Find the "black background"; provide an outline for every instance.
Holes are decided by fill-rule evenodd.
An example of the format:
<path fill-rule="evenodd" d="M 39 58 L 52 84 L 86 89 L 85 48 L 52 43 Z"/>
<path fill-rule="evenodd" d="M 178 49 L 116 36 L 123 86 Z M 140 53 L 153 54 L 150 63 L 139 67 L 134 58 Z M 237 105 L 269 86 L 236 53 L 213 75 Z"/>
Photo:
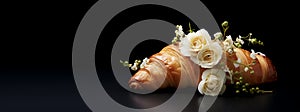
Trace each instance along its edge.
<path fill-rule="evenodd" d="M 43 112 L 47 111 L 52 112 L 64 112 L 68 111 L 77 112 L 88 112 L 90 111 L 81 98 L 76 88 L 72 72 L 72 46 L 74 37 L 78 26 L 84 15 L 88 10 L 96 1 L 14 1 L 1 3 L 1 25 L 0 57 L 0 111 L 7 112 L 26 111 L 35 112 L 33 111 Z M 278 72 L 278 82 L 276 92 L 272 97 L 272 103 L 264 109 L 260 111 L 285 111 L 297 109 L 296 106 L 299 96 L 297 91 L 299 87 L 298 81 L 299 73 L 297 71 L 298 57 L 297 52 L 299 47 L 296 41 L 299 35 L 296 29 L 298 29 L 296 18 L 297 11 L 294 3 L 284 2 L 262 2 L 258 0 L 236 1 L 229 1 L 204 0 L 202 1 L 213 15 L 218 23 L 222 23 L 225 19 L 230 22 L 230 28 L 229 33 L 235 36 L 240 34 L 245 35 L 250 32 L 256 37 L 264 41 L 266 45 L 260 50 L 273 60 Z M 246 108 L 247 106 L 240 105 L 235 108 L 244 108 L 249 111 L 252 110 Z M 219 111 L 222 109 L 212 109 L 209 111 Z M 221 104 L 216 107 L 222 108 Z M 233 98 L 237 101 L 236 97 Z M 260 101 L 260 99 L 254 101 Z M 253 110 L 259 111 L 258 109 Z"/>

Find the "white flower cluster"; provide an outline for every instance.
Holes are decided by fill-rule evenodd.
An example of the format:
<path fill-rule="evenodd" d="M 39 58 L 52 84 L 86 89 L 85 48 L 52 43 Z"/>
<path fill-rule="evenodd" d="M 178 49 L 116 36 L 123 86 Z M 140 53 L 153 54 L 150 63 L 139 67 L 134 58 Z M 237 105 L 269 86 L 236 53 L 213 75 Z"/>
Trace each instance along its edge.
<path fill-rule="evenodd" d="M 149 60 L 146 56 L 146 59 L 145 57 L 141 63 L 141 60 L 135 60 L 134 64 L 133 65 L 132 67 L 131 65 L 131 70 L 135 71 L 139 69 L 140 68 L 144 68 L 149 62 Z"/>
<path fill-rule="evenodd" d="M 148 65 L 146 64 L 148 64 L 150 60 L 146 57 L 146 59 L 145 57 L 141 63 L 141 60 L 135 60 L 133 64 L 129 64 L 129 62 L 128 61 L 124 61 L 120 60 L 120 63 L 124 65 L 122 66 L 128 67 L 132 70 L 135 71 L 139 69 L 140 68 L 144 68 L 144 67 Z"/>
<path fill-rule="evenodd" d="M 243 39 L 249 37 L 244 37 L 240 36 L 236 38 L 236 41 L 233 41 L 231 35 L 226 36 L 225 41 L 221 32 L 214 33 L 214 37 L 213 41 L 209 33 L 205 29 L 201 29 L 196 32 L 191 32 L 185 35 L 182 30 L 182 26 L 177 26 L 177 30 L 175 31 L 176 35 L 172 42 L 173 43 L 180 41 L 179 46 L 180 52 L 185 56 L 190 57 L 190 60 L 197 64 L 202 68 L 206 68 L 202 75 L 201 80 L 198 86 L 198 89 L 201 94 L 215 96 L 221 94 L 225 91 L 226 85 L 225 87 L 226 77 L 226 72 L 230 74 L 229 78 L 232 82 L 232 74 L 225 63 L 221 61 L 225 55 L 226 51 L 230 54 L 235 53 L 234 48 L 241 47 L 244 43 Z M 254 52 L 254 50 L 251 50 L 250 58 L 255 59 L 257 54 L 264 56 L 264 54 L 260 52 Z M 241 65 L 241 59 L 237 58 L 233 63 L 234 67 L 237 68 Z M 245 66 L 243 71 L 247 72 L 250 69 L 249 66 Z"/>
<path fill-rule="evenodd" d="M 222 48 L 219 43 L 220 42 L 211 40 L 211 38 L 209 34 L 205 29 L 201 29 L 200 31 L 194 32 L 189 33 L 185 38 L 182 38 L 180 45 L 180 49 L 181 53 L 185 56 L 189 56 L 192 61 L 197 64 L 204 68 L 211 68 L 217 64 L 221 59 L 223 52 Z"/>
<path fill-rule="evenodd" d="M 184 34 L 183 29 L 181 25 L 177 25 L 176 28 L 175 33 L 176 35 L 172 41 L 172 43 L 174 43 L 180 40 L 185 37 L 185 32 Z"/>
<path fill-rule="evenodd" d="M 215 34 L 216 39 L 213 40 L 212 41 L 211 37 L 208 32 L 204 29 L 200 29 L 199 31 L 195 32 L 191 32 L 184 37 L 180 41 L 179 47 L 180 51 L 184 56 L 188 56 L 195 64 L 197 64 L 203 68 L 208 68 L 203 72 L 202 77 L 202 79 L 198 86 L 198 89 L 201 94 L 209 95 L 214 96 L 218 95 L 224 91 L 225 90 L 225 86 L 224 84 L 226 79 L 224 70 L 215 68 L 215 66 L 219 63 L 222 58 L 223 54 L 223 49 L 220 43 L 217 38 L 218 38 L 223 35 L 220 33 Z"/>
<path fill-rule="evenodd" d="M 144 68 L 149 62 L 149 60 L 146 56 L 146 59 L 145 57 L 140 65 L 140 68 Z"/>

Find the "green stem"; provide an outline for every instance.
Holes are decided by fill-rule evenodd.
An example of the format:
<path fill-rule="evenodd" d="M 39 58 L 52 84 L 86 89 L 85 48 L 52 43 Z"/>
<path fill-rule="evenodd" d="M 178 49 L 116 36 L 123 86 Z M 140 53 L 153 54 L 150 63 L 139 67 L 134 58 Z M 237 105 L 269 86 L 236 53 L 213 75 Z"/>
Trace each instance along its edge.
<path fill-rule="evenodd" d="M 223 41 L 226 36 L 226 31 L 228 30 L 229 26 L 225 28 L 223 26 L 223 37 L 222 39 Z"/>
<path fill-rule="evenodd" d="M 264 91 L 263 89 L 262 93 L 273 93 L 273 91 Z"/>
<path fill-rule="evenodd" d="M 189 23 L 189 32 L 192 33 L 193 31 L 191 27 L 190 21 Z"/>

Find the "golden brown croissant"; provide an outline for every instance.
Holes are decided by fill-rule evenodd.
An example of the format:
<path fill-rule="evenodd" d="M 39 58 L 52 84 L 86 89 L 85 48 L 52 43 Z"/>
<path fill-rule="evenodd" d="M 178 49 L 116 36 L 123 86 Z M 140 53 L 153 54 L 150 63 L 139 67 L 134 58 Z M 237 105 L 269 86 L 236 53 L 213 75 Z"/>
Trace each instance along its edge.
<path fill-rule="evenodd" d="M 130 88 L 137 89 L 143 89 L 152 90 L 157 88 L 178 87 L 179 81 L 183 81 L 183 87 L 193 86 L 197 86 L 201 80 L 201 74 L 205 68 L 202 68 L 198 65 L 194 63 L 187 57 L 182 55 L 179 49 L 178 44 L 172 44 L 163 48 L 160 52 L 153 55 L 149 58 L 149 62 L 145 67 L 140 69 L 129 81 Z M 242 75 L 244 81 L 249 83 L 252 85 L 256 85 L 264 83 L 271 82 L 277 80 L 277 74 L 275 69 L 271 62 L 266 56 L 256 55 L 256 64 L 251 67 L 255 72 L 251 74 L 250 72 L 244 72 Z M 230 55 L 227 52 L 227 65 L 229 69 L 237 71 L 244 71 L 244 67 L 240 66 L 241 67 L 235 67 L 232 61 L 238 58 L 242 59 L 240 63 L 244 65 L 250 64 L 254 61 L 250 56 L 250 52 L 239 48 L 235 48 L 234 53 Z M 234 80 L 237 78 L 234 74 L 232 80 Z M 184 75 L 182 80 L 180 80 L 182 73 Z"/>

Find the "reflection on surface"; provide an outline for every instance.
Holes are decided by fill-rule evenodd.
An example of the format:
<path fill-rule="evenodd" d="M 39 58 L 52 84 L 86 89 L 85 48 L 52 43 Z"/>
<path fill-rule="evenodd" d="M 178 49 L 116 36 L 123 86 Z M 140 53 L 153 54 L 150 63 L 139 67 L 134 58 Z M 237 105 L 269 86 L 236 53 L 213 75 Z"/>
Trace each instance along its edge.
<path fill-rule="evenodd" d="M 282 102 L 276 102 L 276 97 L 278 100 L 278 95 L 286 95 L 286 90 L 282 90 L 280 91 L 276 91 L 272 94 L 257 95 L 251 96 L 239 96 L 227 94 L 218 97 L 214 103 L 207 112 L 261 112 L 270 111 L 281 107 L 274 107 L 274 105 L 278 106 L 278 104 Z M 106 87 L 106 91 L 110 96 L 113 99 L 120 104 L 130 108 L 143 109 L 151 108 L 162 104 L 171 98 L 176 89 L 167 89 L 159 90 L 149 94 L 138 94 L 130 92 L 119 86 L 108 78 L 109 74 L 105 77 L 101 77 Z M 203 98 L 203 94 L 202 96 L 197 90 L 192 99 L 183 111 L 184 112 L 198 112 L 200 104 Z M 193 93 L 178 93 L 187 96 Z M 288 102 L 284 105 L 286 106 L 289 105 Z M 290 97 L 292 96 L 287 96 Z M 288 99 L 283 99 L 286 100 Z"/>
<path fill-rule="evenodd" d="M 150 94 L 144 95 L 141 94 L 129 93 L 129 96 L 131 100 L 130 104 L 125 104 L 128 106 L 140 109 L 145 109 L 150 108 L 161 105 L 162 104 L 166 102 L 173 94 L 175 90 L 171 89 L 172 90 L 168 89 L 169 90 L 160 90 Z M 193 98 L 185 110 L 188 111 L 192 111 L 197 110 L 199 106 L 199 101 L 198 103 L 199 98 L 201 100 L 202 98 L 199 94 L 195 94 L 193 97 Z M 184 95 L 192 94 L 193 93 L 178 93 Z M 167 108 L 171 108 L 173 107 L 169 107 Z M 175 104 L 174 106 L 176 106 Z"/>
<path fill-rule="evenodd" d="M 133 93 L 128 96 L 131 98 L 132 102 L 135 106 L 134 107 L 142 109 L 154 107 L 159 105 L 166 101 L 170 98 L 172 94 L 168 93 L 161 93 L 159 94 L 155 93 L 157 94 L 152 93 L 152 94 L 145 95 L 135 94 Z"/>
<path fill-rule="evenodd" d="M 208 110 L 208 112 L 241 112 L 239 111 L 248 112 L 261 112 L 270 111 L 272 107 L 271 107 L 273 100 L 273 94 L 264 94 L 266 95 L 248 96 L 219 96 L 214 103 Z M 132 94 L 129 95 L 129 96 L 131 100 L 129 105 L 131 105 L 134 107 L 141 109 L 149 108 L 157 106 L 163 103 L 169 99 L 172 95 L 172 93 L 168 92 L 162 92 L 158 93 L 154 93 L 146 95 Z M 194 97 L 188 105 L 183 111 L 184 112 L 197 112 L 199 111 L 199 107 L 204 96 L 199 94 L 200 93 L 195 93 Z"/>
<path fill-rule="evenodd" d="M 263 94 L 265 95 L 249 96 L 234 96 L 228 97 L 226 96 L 222 97 L 218 97 L 217 101 L 215 102 L 214 106 L 211 107 L 209 111 L 214 112 L 221 112 L 219 111 L 226 112 L 233 112 L 231 111 L 238 112 L 262 112 L 271 111 L 269 110 L 273 107 L 269 106 L 272 104 L 273 100 L 273 94 Z"/>

